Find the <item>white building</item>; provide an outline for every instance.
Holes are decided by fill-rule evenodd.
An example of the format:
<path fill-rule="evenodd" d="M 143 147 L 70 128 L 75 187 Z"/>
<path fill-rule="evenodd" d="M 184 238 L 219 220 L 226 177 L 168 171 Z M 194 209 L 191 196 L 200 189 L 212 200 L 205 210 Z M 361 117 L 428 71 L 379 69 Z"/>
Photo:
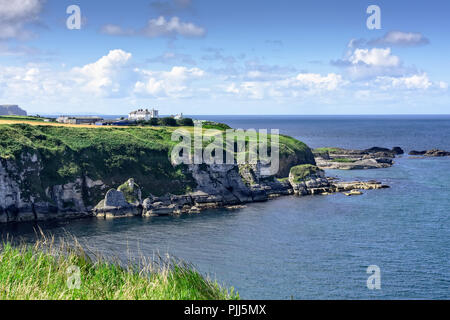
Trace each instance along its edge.
<path fill-rule="evenodd" d="M 184 118 L 183 113 L 179 113 L 181 114 L 177 114 L 174 118 L 177 120 L 180 120 Z"/>
<path fill-rule="evenodd" d="M 152 109 L 151 110 L 145 109 L 138 109 L 138 110 L 131 112 L 128 116 L 128 120 L 137 120 L 135 121 L 142 120 L 147 121 L 153 118 L 159 118 L 159 114 L 158 110 Z"/>
<path fill-rule="evenodd" d="M 94 117 L 81 117 L 65 116 L 61 116 L 56 119 L 56 122 L 60 123 L 69 124 L 93 124 L 97 122 L 105 120 L 103 118 L 92 116 Z"/>

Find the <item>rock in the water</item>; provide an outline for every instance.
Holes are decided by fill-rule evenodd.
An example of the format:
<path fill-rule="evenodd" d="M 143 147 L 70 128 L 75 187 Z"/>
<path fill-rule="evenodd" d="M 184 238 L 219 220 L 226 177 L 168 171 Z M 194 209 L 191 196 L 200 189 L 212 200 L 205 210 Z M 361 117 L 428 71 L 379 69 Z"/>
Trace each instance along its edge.
<path fill-rule="evenodd" d="M 131 204 L 127 202 L 124 194 L 120 191 L 114 189 L 110 189 L 106 194 L 105 199 L 100 202 L 94 209 L 94 212 L 97 217 L 108 218 L 131 216 L 138 215 L 140 213 L 137 206 Z"/>
<path fill-rule="evenodd" d="M 413 151 L 409 152 L 409 155 L 414 156 L 421 156 L 426 155 L 424 154 L 428 151 L 421 151 L 411 150 Z"/>
<path fill-rule="evenodd" d="M 393 152 L 398 155 L 400 155 L 404 154 L 404 150 L 402 148 L 398 147 L 394 147 L 392 150 L 392 152 Z"/>
<path fill-rule="evenodd" d="M 353 190 L 353 191 L 347 193 L 343 193 L 347 196 L 362 195 L 364 194 L 362 192 L 357 190 Z"/>
<path fill-rule="evenodd" d="M 386 148 L 374 147 L 366 150 L 354 150 L 338 148 L 321 148 L 314 150 L 315 159 L 318 167 L 322 169 L 358 170 L 367 169 L 387 168 L 394 164 L 393 160 L 397 155 L 405 153 L 400 147 L 395 147 L 391 150 Z"/>
<path fill-rule="evenodd" d="M 325 177 L 325 172 L 316 166 L 308 165 L 302 165 L 291 168 L 289 177 L 289 181 L 293 189 L 295 194 L 300 195 L 316 194 L 328 192 L 329 182 Z"/>
<path fill-rule="evenodd" d="M 431 149 L 433 150 L 423 151 L 416 151 L 414 150 L 409 153 L 409 155 L 414 156 L 436 157 L 441 157 L 450 156 L 450 152 L 448 152 L 443 150 L 435 149 Z"/>

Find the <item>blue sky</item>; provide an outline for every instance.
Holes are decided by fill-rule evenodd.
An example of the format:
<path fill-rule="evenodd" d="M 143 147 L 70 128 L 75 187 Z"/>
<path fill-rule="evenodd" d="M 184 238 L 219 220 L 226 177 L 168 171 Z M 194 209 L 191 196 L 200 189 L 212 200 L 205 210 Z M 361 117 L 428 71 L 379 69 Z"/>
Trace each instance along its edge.
<path fill-rule="evenodd" d="M 137 107 L 156 107 L 164 114 L 314 114 L 450 114 L 449 73 L 450 2 L 446 1 L 366 1 L 355 0 L 341 1 L 278 1 L 144 0 L 122 1 L 87 0 L 0 0 L 0 104 L 19 104 L 31 113 L 52 114 L 85 113 L 124 114 Z M 381 10 L 381 30 L 369 30 L 366 25 L 368 5 L 378 5 Z M 77 4 L 81 10 L 81 30 L 68 30 L 66 7 Z"/>

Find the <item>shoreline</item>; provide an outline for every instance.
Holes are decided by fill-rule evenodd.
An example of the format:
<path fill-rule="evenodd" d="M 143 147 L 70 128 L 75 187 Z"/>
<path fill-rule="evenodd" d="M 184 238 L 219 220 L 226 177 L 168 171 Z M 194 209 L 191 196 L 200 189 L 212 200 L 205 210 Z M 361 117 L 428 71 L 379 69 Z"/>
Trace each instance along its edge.
<path fill-rule="evenodd" d="M 270 176 L 263 175 L 267 170 L 260 163 L 243 165 L 233 164 L 187 165 L 173 166 L 168 157 L 174 145 L 171 139 L 173 128 L 113 128 L 103 131 L 81 128 L 67 128 L 47 126 L 38 127 L 23 125 L 0 125 L 3 140 L 0 150 L 0 223 L 14 223 L 30 221 L 65 220 L 94 216 L 104 218 L 141 215 L 145 216 L 176 215 L 189 213 L 194 214 L 208 209 L 225 208 L 237 208 L 248 203 L 268 201 L 273 198 L 295 194 L 302 196 L 343 192 L 348 196 L 359 195 L 361 190 L 386 188 L 381 183 L 374 181 L 339 182 L 326 178 L 323 169 L 344 169 L 348 170 L 386 168 L 392 166 L 397 155 L 405 153 L 398 147 L 390 149 L 376 147 L 364 150 L 348 150 L 340 148 L 321 148 L 313 150 L 299 140 L 283 135 L 279 136 L 280 149 L 278 173 Z M 432 150 L 424 154 L 432 156 L 447 155 L 446 151 Z M 218 125 L 216 129 L 224 133 L 223 126 Z"/>

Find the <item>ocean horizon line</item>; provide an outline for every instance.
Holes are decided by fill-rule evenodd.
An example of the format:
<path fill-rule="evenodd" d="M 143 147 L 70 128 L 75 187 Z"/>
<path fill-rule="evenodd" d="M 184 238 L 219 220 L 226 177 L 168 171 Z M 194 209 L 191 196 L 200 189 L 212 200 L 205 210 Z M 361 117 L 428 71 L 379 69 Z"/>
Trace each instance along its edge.
<path fill-rule="evenodd" d="M 232 118 L 241 117 L 306 117 L 304 118 L 313 117 L 379 117 L 441 117 L 450 117 L 450 113 L 448 114 L 185 114 L 184 117 L 234 117 Z M 47 117 L 58 117 L 63 115 L 66 116 L 93 116 L 116 117 L 127 117 L 127 114 L 114 114 L 92 113 L 69 113 L 67 114 L 43 114 L 40 116 Z M 161 114 L 159 118 L 165 117 L 169 117 L 173 115 L 166 114 Z M 36 115 L 40 115 L 37 112 Z M 34 114 L 29 114 L 32 116 Z"/>

